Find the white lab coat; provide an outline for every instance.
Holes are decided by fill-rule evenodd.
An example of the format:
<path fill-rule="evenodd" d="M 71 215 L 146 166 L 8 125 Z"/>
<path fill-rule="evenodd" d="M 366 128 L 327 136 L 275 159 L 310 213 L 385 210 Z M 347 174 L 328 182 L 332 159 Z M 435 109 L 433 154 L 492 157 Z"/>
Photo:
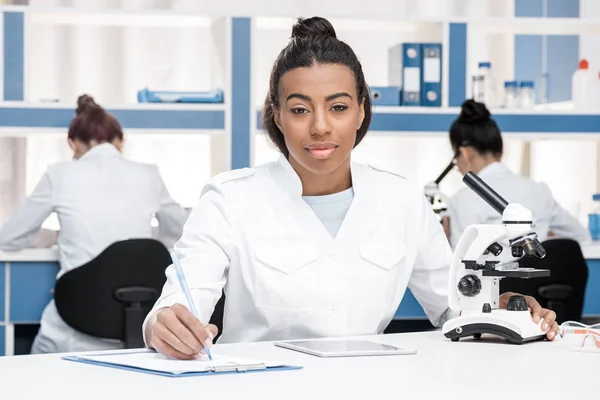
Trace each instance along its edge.
<path fill-rule="evenodd" d="M 514 174 L 510 169 L 500 162 L 495 162 L 482 169 L 478 174 L 488 185 L 508 201 L 521 204 L 532 212 L 535 225 L 534 231 L 538 234 L 539 241 L 547 240 L 550 230 L 559 237 L 573 238 L 582 244 L 591 241 L 590 233 L 571 215 L 558 204 L 546 184 L 535 182 L 525 177 Z M 476 224 L 501 224 L 501 216 L 490 206 L 470 189 L 465 186 L 451 198 L 448 206 L 451 234 L 451 244 L 454 249 L 460 237 L 469 225 Z M 509 250 L 504 250 L 501 257 L 505 261 L 514 260 Z"/>
<path fill-rule="evenodd" d="M 50 166 L 31 195 L 24 200 L 0 229 L 0 249 L 10 251 L 27 247 L 44 220 L 53 212 L 57 213 L 61 225 L 58 237 L 60 269 L 57 277 L 93 259 L 113 242 L 133 238 L 152 238 L 151 220 L 155 214 L 159 222 L 161 233 L 166 239 L 179 237 L 188 214 L 169 195 L 156 166 L 142 164 L 126 160 L 113 145 L 107 143 L 93 147 L 77 161 L 65 162 Z M 44 311 L 41 322 L 41 328 L 33 347 L 33 352 L 38 353 L 92 350 L 122 347 L 121 343 L 111 343 L 85 335 L 70 328 L 58 315 L 53 300 Z"/>
<path fill-rule="evenodd" d="M 414 184 L 397 175 L 353 162 L 351 169 L 355 197 L 334 240 L 303 198 L 301 181 L 287 160 L 282 156 L 278 161 L 250 169 L 236 170 L 218 175 L 204 189 L 184 228 L 183 236 L 175 246 L 202 321 L 208 322 L 224 286 L 226 296 L 221 343 L 374 334 L 382 332 L 393 317 L 408 285 L 433 323 L 440 324 L 448 307 L 447 292 L 451 251 L 443 231 L 420 189 Z M 144 328 L 157 309 L 178 303 L 187 305 L 173 268 L 167 268 L 167 280 L 160 298 L 144 323 Z"/>

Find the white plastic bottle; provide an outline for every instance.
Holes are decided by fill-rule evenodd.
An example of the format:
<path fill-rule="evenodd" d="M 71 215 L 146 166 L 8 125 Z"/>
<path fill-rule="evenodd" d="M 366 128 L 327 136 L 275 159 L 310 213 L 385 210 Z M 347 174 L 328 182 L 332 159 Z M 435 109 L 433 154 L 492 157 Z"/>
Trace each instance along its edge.
<path fill-rule="evenodd" d="M 595 91 L 597 87 L 596 85 L 597 77 L 589 69 L 589 65 L 587 59 L 582 59 L 579 63 L 579 69 L 575 71 L 572 77 L 572 100 L 576 110 L 593 110 L 596 106 Z"/>
<path fill-rule="evenodd" d="M 491 62 L 480 62 L 478 66 L 478 75 L 483 77 L 484 94 L 483 96 L 485 104 L 487 108 L 495 108 L 497 105 L 497 101 L 496 82 L 492 72 Z"/>

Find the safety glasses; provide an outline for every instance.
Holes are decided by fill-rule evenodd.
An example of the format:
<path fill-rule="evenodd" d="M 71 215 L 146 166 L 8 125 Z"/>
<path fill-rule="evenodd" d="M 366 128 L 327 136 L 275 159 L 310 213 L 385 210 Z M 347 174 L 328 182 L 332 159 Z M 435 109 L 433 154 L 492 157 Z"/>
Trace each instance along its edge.
<path fill-rule="evenodd" d="M 559 334 L 561 338 L 569 348 L 581 350 L 585 348 L 591 350 L 595 349 L 595 351 L 600 353 L 600 324 L 588 325 L 574 321 L 566 321 L 559 327 Z"/>

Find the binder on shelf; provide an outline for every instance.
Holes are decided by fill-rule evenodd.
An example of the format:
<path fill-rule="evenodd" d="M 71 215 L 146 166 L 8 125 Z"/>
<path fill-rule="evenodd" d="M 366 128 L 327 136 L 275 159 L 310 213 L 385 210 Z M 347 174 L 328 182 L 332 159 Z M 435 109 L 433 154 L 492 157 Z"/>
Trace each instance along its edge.
<path fill-rule="evenodd" d="M 137 92 L 138 103 L 223 103 L 224 93 L 223 95 L 223 90 L 219 89 L 208 91 L 191 92 L 179 91 L 155 91 L 145 88 Z"/>
<path fill-rule="evenodd" d="M 422 65 L 421 100 L 421 105 L 428 107 L 441 107 L 441 93 L 442 59 L 441 60 L 442 49 L 441 44 L 437 43 L 421 43 Z"/>
<path fill-rule="evenodd" d="M 401 106 L 401 88 L 397 86 L 388 86 L 386 87 L 370 87 L 370 92 L 372 104 L 374 106 Z"/>
<path fill-rule="evenodd" d="M 402 71 L 403 93 L 402 104 L 405 106 L 421 106 L 421 91 L 422 69 L 422 48 L 421 44 L 415 43 L 403 43 Z"/>

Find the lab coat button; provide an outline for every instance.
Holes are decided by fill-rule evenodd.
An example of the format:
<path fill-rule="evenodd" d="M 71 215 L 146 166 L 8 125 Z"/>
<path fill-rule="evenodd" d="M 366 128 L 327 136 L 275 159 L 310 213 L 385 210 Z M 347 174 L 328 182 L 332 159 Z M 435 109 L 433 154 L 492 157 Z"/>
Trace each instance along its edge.
<path fill-rule="evenodd" d="M 334 251 L 330 253 L 330 257 L 333 259 L 336 259 L 337 257 L 337 253 Z"/>
<path fill-rule="evenodd" d="M 341 310 L 340 309 L 339 307 L 335 307 L 334 306 L 333 311 L 335 314 L 339 314 Z"/>

